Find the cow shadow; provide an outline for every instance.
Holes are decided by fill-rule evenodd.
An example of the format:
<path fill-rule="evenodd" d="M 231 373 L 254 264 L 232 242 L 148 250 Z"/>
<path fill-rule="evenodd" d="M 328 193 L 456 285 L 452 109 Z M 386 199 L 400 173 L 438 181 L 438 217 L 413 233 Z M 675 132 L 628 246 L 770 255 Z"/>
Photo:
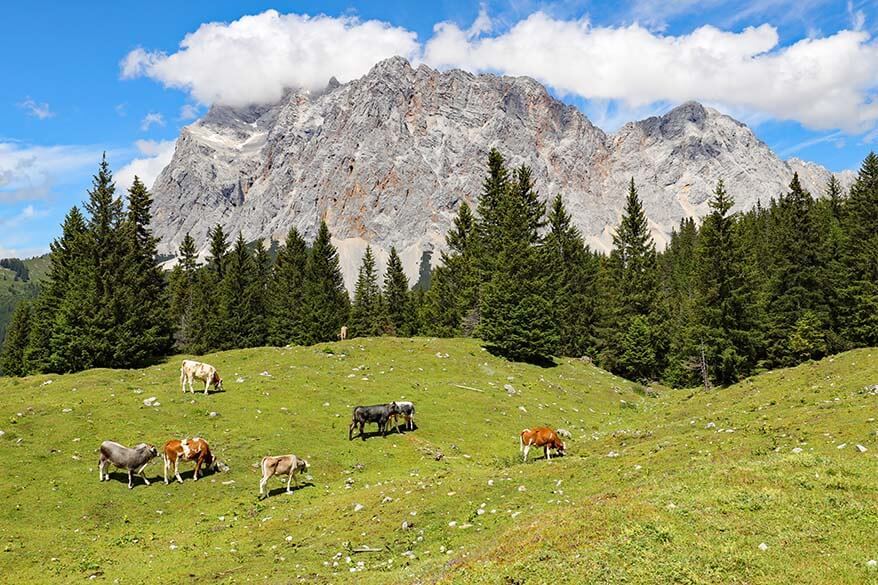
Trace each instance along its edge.
<path fill-rule="evenodd" d="M 380 438 L 384 436 L 381 432 L 377 430 L 373 431 L 365 431 L 361 436 L 355 429 L 355 433 L 353 436 L 352 441 L 360 440 L 365 441 L 371 438 L 375 438 L 376 437 Z M 396 435 L 403 435 L 404 431 L 401 425 L 398 430 L 391 428 L 386 431 L 386 436 Z"/>
<path fill-rule="evenodd" d="M 286 494 L 286 485 L 284 484 L 283 486 L 268 490 L 267 495 L 261 497 L 261 499 L 265 499 L 277 496 Z M 294 493 L 298 491 L 307 487 L 312 487 L 315 485 L 311 482 L 302 482 L 300 481 L 298 486 L 295 485 L 291 485 L 290 488 L 291 493 Z"/>
<path fill-rule="evenodd" d="M 196 389 L 195 392 L 191 392 L 187 389 L 183 395 L 194 395 L 192 394 L 204 396 L 204 391 L 203 387 L 200 389 Z M 223 389 L 219 390 L 214 388 L 208 390 L 207 395 L 211 395 L 215 394 L 224 393 L 227 391 Z"/>
<path fill-rule="evenodd" d="M 146 479 L 150 482 L 150 486 L 147 486 L 140 475 L 135 475 L 133 481 L 133 488 L 142 487 L 149 487 L 155 483 L 163 483 L 164 479 L 160 474 L 154 477 L 146 473 Z M 126 472 L 118 471 L 111 471 L 109 474 L 110 479 L 106 481 L 110 481 L 124 484 L 127 488 L 128 482 L 128 475 Z"/>

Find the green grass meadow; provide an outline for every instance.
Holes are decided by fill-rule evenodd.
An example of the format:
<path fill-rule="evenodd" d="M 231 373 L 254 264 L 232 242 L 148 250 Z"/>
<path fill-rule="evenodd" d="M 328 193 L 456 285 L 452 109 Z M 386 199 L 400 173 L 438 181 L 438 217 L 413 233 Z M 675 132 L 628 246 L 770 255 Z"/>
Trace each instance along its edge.
<path fill-rule="evenodd" d="M 865 349 L 750 378 L 730 388 L 715 391 L 654 389 L 657 396 L 580 360 L 561 360 L 552 368 L 503 361 L 483 350 L 477 339 L 354 339 L 306 348 L 259 348 L 203 356 L 224 378 L 225 391 L 208 395 L 180 393 L 178 357 L 142 370 L 94 370 L 72 375 L 0 380 L 0 582 L 213 583 L 476 583 L 509 585 L 531 583 L 878 583 L 878 521 L 878 390 L 878 349 Z M 192 464 L 182 465 L 184 484 L 163 484 L 160 458 L 147 466 L 148 487 L 138 479 L 129 491 L 125 472 L 114 470 L 111 482 L 98 482 L 97 447 L 106 438 L 129 445 L 194 436 L 203 436 L 230 470 L 192 481 Z M 352 406 L 397 400 L 415 401 L 417 431 L 347 441 Z M 271 497 L 258 499 L 259 461 L 264 455 L 294 453 L 311 462 L 311 479 L 289 496 L 281 479 L 270 480 Z M 571 431 L 567 456 L 546 462 L 535 448 L 526 464 L 519 457 L 518 432 L 542 424 Z M 152 396 L 159 406 L 143 405 Z"/>

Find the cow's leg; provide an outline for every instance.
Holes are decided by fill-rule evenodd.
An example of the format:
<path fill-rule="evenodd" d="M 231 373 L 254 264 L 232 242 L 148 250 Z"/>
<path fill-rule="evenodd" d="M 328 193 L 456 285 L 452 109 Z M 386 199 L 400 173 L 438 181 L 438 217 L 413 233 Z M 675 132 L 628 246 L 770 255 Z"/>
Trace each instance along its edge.
<path fill-rule="evenodd" d="M 210 386 L 210 378 L 208 378 L 205 382 L 204 394 L 206 395 L 208 394 L 208 390 Z"/>
<path fill-rule="evenodd" d="M 182 477 L 180 475 L 178 470 L 180 458 L 178 457 L 174 462 L 174 474 L 176 478 L 179 483 L 183 483 Z"/>
<path fill-rule="evenodd" d="M 264 495 L 265 491 L 264 492 L 268 479 L 269 481 L 269 477 L 263 470 L 263 474 L 262 477 L 260 481 L 259 488 L 260 496 Z"/>
<path fill-rule="evenodd" d="M 365 441 L 365 437 L 364 432 L 365 421 L 360 421 L 359 426 L 359 435 L 362 440 Z"/>
<path fill-rule="evenodd" d="M 356 425 L 356 421 L 354 420 L 349 427 L 349 441 L 352 440 L 352 434 L 354 429 Z"/>
<path fill-rule="evenodd" d="M 288 477 L 286 492 L 287 494 L 292 493 L 290 487 L 291 482 L 294 476 L 294 472 L 292 471 L 291 471 Z"/>
<path fill-rule="evenodd" d="M 199 472 L 201 468 L 201 466 L 204 460 L 204 453 L 200 453 L 196 461 L 196 465 L 194 475 L 194 480 L 197 481 Z"/>
<path fill-rule="evenodd" d="M 151 484 L 150 483 L 149 481 L 145 476 L 143 472 L 148 464 L 149 463 L 146 463 L 139 469 L 140 470 L 136 473 L 141 476 L 147 486 Z"/>
<path fill-rule="evenodd" d="M 133 469 L 129 468 L 128 468 L 128 476 L 129 480 L 128 485 L 129 489 L 133 489 Z"/>
<path fill-rule="evenodd" d="M 550 450 L 548 446 L 548 445 L 544 447 L 544 450 L 546 459 L 550 461 L 551 459 Z"/>
<path fill-rule="evenodd" d="M 163 456 L 164 470 L 164 482 L 166 485 L 169 483 L 168 478 L 168 473 L 170 462 L 168 458 Z"/>
<path fill-rule="evenodd" d="M 530 451 L 531 444 L 529 441 L 528 443 L 524 445 L 523 452 L 523 459 L 526 463 L 528 457 L 529 449 Z"/>
<path fill-rule="evenodd" d="M 99 481 L 104 481 L 104 469 L 106 464 L 106 460 L 104 460 L 102 456 L 99 462 Z"/>

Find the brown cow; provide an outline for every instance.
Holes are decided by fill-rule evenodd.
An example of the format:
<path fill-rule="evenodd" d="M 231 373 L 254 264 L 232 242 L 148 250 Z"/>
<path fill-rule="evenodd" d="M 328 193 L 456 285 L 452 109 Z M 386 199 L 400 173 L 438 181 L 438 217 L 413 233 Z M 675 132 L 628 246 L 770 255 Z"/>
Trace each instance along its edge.
<path fill-rule="evenodd" d="M 196 463 L 193 479 L 197 480 L 202 466 L 211 471 L 220 471 L 220 463 L 211 453 L 208 443 L 199 437 L 189 439 L 173 439 L 164 444 L 162 455 L 164 462 L 164 481 L 168 485 L 168 470 L 173 463 L 174 475 L 179 483 L 183 482 L 178 470 L 180 460 L 187 461 L 195 461 Z"/>
<path fill-rule="evenodd" d="M 559 454 L 563 455 L 566 447 L 553 429 L 546 427 L 540 427 L 532 430 L 528 429 L 524 429 L 520 435 L 520 450 L 523 454 L 523 460 L 527 462 L 528 453 L 531 446 L 543 447 L 547 459 L 551 460 L 550 449 L 555 449 Z"/>

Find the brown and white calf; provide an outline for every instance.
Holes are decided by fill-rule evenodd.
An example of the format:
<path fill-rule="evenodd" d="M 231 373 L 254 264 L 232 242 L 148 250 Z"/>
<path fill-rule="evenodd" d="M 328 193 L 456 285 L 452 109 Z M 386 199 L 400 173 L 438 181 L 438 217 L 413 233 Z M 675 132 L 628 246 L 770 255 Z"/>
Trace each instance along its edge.
<path fill-rule="evenodd" d="M 188 383 L 190 392 L 194 392 L 193 381 L 197 379 L 205 382 L 204 392 L 205 396 L 212 384 L 217 391 L 222 391 L 222 380 L 218 374 L 216 368 L 208 364 L 192 360 L 183 360 L 181 367 L 181 372 L 180 379 L 182 390 L 185 394 L 187 381 Z"/>
<path fill-rule="evenodd" d="M 520 435 L 520 450 L 523 454 L 523 460 L 527 462 L 528 452 L 532 446 L 543 447 L 547 460 L 551 459 L 550 449 L 556 450 L 559 454 L 563 455 L 565 451 L 566 447 L 553 429 L 546 427 L 540 427 L 533 429 L 524 429 Z"/>
<path fill-rule="evenodd" d="M 168 472 L 172 464 L 173 472 L 178 482 L 183 483 L 178 470 L 180 461 L 195 461 L 196 465 L 193 477 L 196 482 L 203 465 L 206 470 L 215 471 L 220 470 L 219 462 L 213 455 L 207 442 L 199 437 L 189 439 L 173 439 L 164 444 L 162 455 L 164 462 L 164 483 L 169 484 Z"/>
<path fill-rule="evenodd" d="M 264 495 L 265 491 L 265 487 L 269 479 L 274 476 L 288 476 L 287 483 L 286 492 L 291 494 L 290 484 L 293 480 L 298 488 L 298 482 L 295 476 L 299 473 L 304 473 L 308 470 L 309 466 L 307 461 L 292 454 L 280 456 L 266 456 L 261 461 L 261 469 L 262 475 L 259 487 L 260 496 Z"/>
<path fill-rule="evenodd" d="M 133 488 L 133 477 L 135 473 L 143 479 L 146 485 L 150 484 L 149 480 L 142 474 L 148 463 L 159 454 L 154 446 L 142 443 L 129 448 L 113 441 L 104 441 L 100 447 L 99 470 L 99 480 L 103 481 L 111 479 L 106 471 L 107 464 L 112 464 L 116 467 L 126 469 L 128 473 L 128 485 L 129 489 Z"/>

